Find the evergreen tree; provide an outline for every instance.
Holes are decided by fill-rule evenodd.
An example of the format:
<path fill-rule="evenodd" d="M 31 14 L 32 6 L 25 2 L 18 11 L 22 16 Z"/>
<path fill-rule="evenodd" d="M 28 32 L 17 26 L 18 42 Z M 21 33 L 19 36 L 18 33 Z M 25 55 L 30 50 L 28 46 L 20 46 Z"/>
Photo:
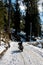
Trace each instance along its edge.
<path fill-rule="evenodd" d="M 5 7 L 4 8 L 4 4 L 1 0 L 0 2 L 0 28 L 3 29 L 4 29 L 4 25 L 6 24 L 7 18 L 7 11 Z"/>
<path fill-rule="evenodd" d="M 30 24 L 32 23 L 32 34 L 31 32 L 32 36 L 34 34 L 36 37 L 38 34 L 39 29 L 40 31 L 40 20 L 38 10 L 37 4 L 38 0 L 24 0 L 25 3 L 27 7 L 25 20 L 25 28 L 26 36 L 27 38 L 29 34 L 30 36 L 30 28 L 31 28 Z"/>
<path fill-rule="evenodd" d="M 17 34 L 18 31 L 19 33 L 20 29 L 20 8 L 19 7 L 18 0 L 16 0 L 15 8 L 14 19 L 15 29 L 16 29 L 15 33 Z"/>
<path fill-rule="evenodd" d="M 1 39 L 1 31 L 5 29 L 7 27 L 4 25 L 7 25 L 6 20 L 7 22 L 7 11 L 5 7 L 4 8 L 4 4 L 3 1 L 0 1 L 0 41 Z"/>

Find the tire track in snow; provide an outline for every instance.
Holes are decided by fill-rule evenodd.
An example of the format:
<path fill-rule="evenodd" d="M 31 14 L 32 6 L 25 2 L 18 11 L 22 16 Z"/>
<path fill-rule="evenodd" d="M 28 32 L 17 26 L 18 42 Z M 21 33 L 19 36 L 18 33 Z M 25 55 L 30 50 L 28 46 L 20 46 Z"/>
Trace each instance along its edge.
<path fill-rule="evenodd" d="M 43 60 L 42 57 L 39 54 L 30 48 L 30 49 L 27 49 L 25 46 L 24 53 L 28 56 L 29 59 L 31 64 L 34 65 L 34 64 L 36 65 L 39 64 L 39 65 L 43 65 L 43 62 L 42 62 Z M 33 58 L 34 60 L 32 60 Z M 29 54 L 27 55 L 27 54 Z M 29 55 L 29 56 L 28 55 Z M 39 63 L 40 62 L 40 63 Z"/>
<path fill-rule="evenodd" d="M 22 54 L 23 53 L 20 53 L 24 63 L 24 65 L 26 65 L 25 59 L 24 58 Z"/>

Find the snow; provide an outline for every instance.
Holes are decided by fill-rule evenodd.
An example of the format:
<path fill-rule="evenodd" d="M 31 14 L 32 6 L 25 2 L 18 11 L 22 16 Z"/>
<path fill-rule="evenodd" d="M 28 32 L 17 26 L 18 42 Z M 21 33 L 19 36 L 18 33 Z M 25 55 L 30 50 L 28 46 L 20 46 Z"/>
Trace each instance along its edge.
<path fill-rule="evenodd" d="M 14 42 L 10 41 L 10 46 L 11 46 L 6 52 L 0 60 L 0 65 L 43 65 L 43 49 L 39 48 L 36 47 L 31 45 L 27 44 L 27 41 L 26 43 L 24 42 L 23 44 L 24 48 L 23 52 L 20 52 L 18 48 L 18 42 Z"/>
<path fill-rule="evenodd" d="M 1 40 L 0 49 L 0 56 L 6 49 L 7 46 L 8 48 L 8 44 L 6 44 L 2 41 Z"/>
<path fill-rule="evenodd" d="M 43 43 L 43 39 L 39 40 L 40 39 L 35 40 L 40 43 Z"/>
<path fill-rule="evenodd" d="M 42 48 L 42 44 L 41 43 L 37 45 L 37 47 Z"/>
<path fill-rule="evenodd" d="M 0 55 L 6 48 L 4 46 L 0 46 Z"/>
<path fill-rule="evenodd" d="M 20 34 L 25 35 L 26 35 L 26 33 L 22 31 L 21 30 Z"/>

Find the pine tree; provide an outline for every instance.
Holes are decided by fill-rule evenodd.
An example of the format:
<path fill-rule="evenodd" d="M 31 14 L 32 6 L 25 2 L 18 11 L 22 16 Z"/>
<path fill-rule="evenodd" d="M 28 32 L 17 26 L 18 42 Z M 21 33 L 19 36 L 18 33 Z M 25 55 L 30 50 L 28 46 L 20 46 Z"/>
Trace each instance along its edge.
<path fill-rule="evenodd" d="M 33 34 L 36 36 L 38 35 L 38 31 L 40 30 L 40 18 L 39 18 L 38 8 L 37 8 L 37 2 L 38 0 L 24 0 L 25 3 L 27 7 L 27 10 L 26 10 L 26 17 L 25 17 L 25 32 L 26 32 L 26 37 L 28 37 L 28 35 L 30 35 L 30 25 L 32 23 L 32 33 L 31 33 L 33 35 Z M 38 30 L 39 29 L 39 30 Z"/>
<path fill-rule="evenodd" d="M 7 11 L 5 7 L 4 8 L 4 4 L 1 0 L 0 2 L 0 28 L 3 29 L 4 29 L 4 25 L 6 24 L 7 18 Z"/>
<path fill-rule="evenodd" d="M 4 4 L 3 1 L 0 1 L 0 39 L 1 37 L 1 30 L 2 32 L 5 28 L 6 27 L 5 24 L 7 25 L 6 20 L 7 22 L 7 11 L 5 7 L 4 8 Z"/>
<path fill-rule="evenodd" d="M 19 7 L 18 0 L 16 0 L 15 8 L 14 19 L 15 29 L 16 29 L 15 33 L 17 34 L 18 31 L 19 33 L 20 29 L 20 8 Z"/>

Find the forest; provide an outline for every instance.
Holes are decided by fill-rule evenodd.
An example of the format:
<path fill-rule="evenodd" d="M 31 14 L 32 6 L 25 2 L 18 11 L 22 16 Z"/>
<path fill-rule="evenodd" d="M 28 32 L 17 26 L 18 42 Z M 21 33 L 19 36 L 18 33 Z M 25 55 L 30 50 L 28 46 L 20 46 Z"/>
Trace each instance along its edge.
<path fill-rule="evenodd" d="M 9 37 L 11 40 L 11 33 L 14 37 L 15 39 L 16 37 L 16 41 L 20 41 L 21 36 L 27 41 L 29 41 L 29 35 L 31 37 L 32 36 L 36 36 L 36 37 L 41 35 L 41 27 L 40 23 L 41 25 L 40 18 L 38 9 L 38 5 L 37 4 L 39 0 L 23 0 L 21 1 L 22 3 L 25 7 L 24 13 L 22 10 L 21 12 L 20 4 L 20 0 L 14 0 L 16 1 L 12 3 L 12 1 L 11 0 L 7 1 L 9 0 L 0 0 L 0 38 L 2 33 L 4 34 L 4 32 L 6 37 L 7 33 Z M 25 34 L 26 32 L 25 37 L 21 35 L 17 34 L 21 32 L 22 30 Z M 14 29 L 15 30 L 12 34 L 11 30 Z"/>

